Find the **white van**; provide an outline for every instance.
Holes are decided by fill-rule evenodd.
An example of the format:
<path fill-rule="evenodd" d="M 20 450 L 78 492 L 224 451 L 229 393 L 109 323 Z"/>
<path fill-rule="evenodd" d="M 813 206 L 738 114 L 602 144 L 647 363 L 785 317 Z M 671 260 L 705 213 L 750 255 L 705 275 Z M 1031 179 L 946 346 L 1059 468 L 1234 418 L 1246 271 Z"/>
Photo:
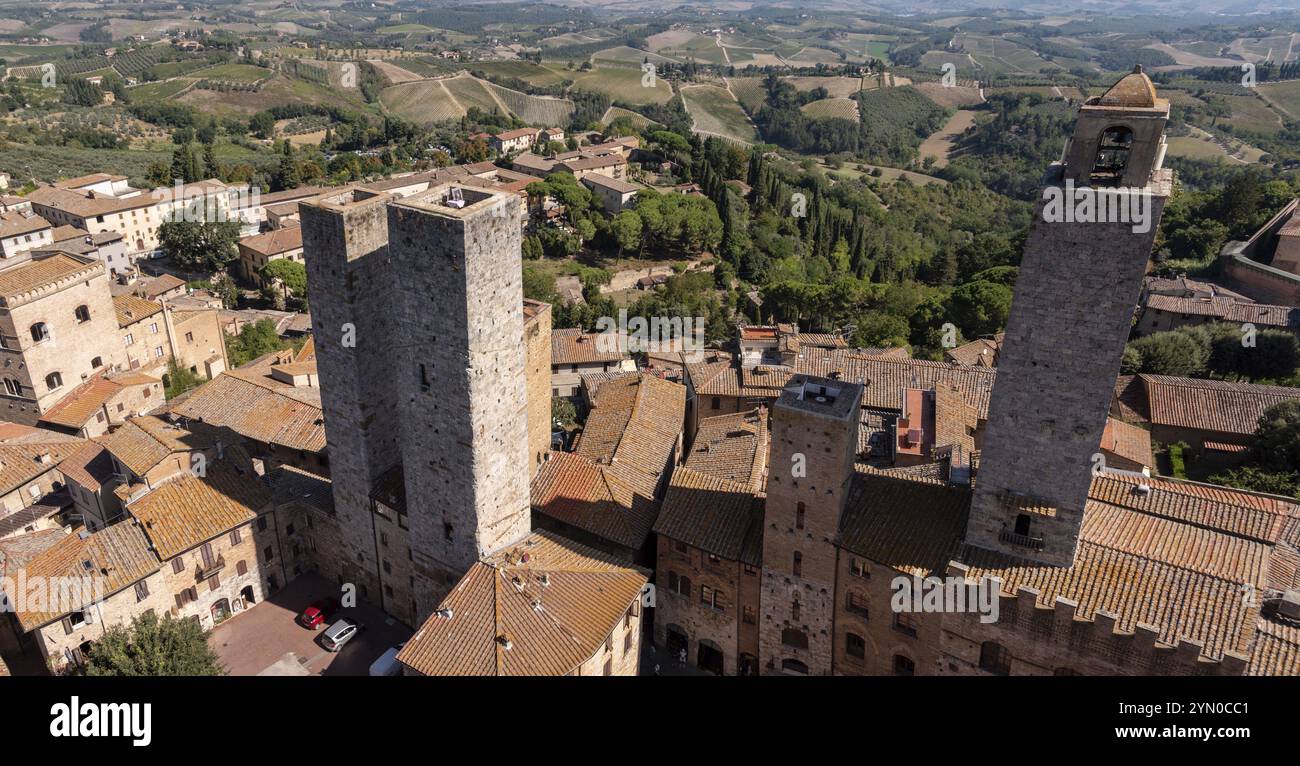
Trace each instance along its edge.
<path fill-rule="evenodd" d="M 402 675 L 401 664 L 396 660 L 397 655 L 404 645 L 403 643 L 389 649 L 370 665 L 369 672 L 369 676 L 398 676 Z"/>

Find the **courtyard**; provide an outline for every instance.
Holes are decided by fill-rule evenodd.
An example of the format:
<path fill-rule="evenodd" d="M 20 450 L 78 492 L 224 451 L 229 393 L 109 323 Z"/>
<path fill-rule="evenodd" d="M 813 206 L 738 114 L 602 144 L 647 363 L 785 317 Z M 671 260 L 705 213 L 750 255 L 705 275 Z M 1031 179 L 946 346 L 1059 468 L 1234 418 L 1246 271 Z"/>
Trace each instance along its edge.
<path fill-rule="evenodd" d="M 367 675 L 371 664 L 388 649 L 407 640 L 413 631 L 374 606 L 358 600 L 356 606 L 340 608 L 331 620 L 347 617 L 364 625 L 363 631 L 337 652 L 329 652 L 318 642 L 325 629 L 312 631 L 299 624 L 296 618 L 312 602 L 329 597 L 340 599 L 339 587 L 313 572 L 297 578 L 262 602 L 245 609 L 216 626 L 209 634 L 209 643 L 230 675 L 246 676 L 261 675 L 311 676 L 332 675 Z"/>

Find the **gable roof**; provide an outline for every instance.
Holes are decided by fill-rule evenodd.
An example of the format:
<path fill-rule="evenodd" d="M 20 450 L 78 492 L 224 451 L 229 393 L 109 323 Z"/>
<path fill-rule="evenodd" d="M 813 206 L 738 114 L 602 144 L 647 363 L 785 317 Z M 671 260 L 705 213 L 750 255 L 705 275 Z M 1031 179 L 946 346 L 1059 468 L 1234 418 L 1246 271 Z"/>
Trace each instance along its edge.
<path fill-rule="evenodd" d="M 141 321 L 162 311 L 164 306 L 159 302 L 143 298 L 131 293 L 124 293 L 112 297 L 118 325 L 122 328 Z"/>
<path fill-rule="evenodd" d="M 229 460 L 218 459 L 208 462 L 206 476 L 201 477 L 187 471 L 163 483 L 127 505 L 126 511 L 137 520 L 161 559 L 167 560 L 255 518 L 258 510 L 271 501 L 271 489 L 254 472 L 237 470 Z"/>
<path fill-rule="evenodd" d="M 23 630 L 29 632 L 88 605 L 98 596 L 106 597 L 141 580 L 157 571 L 160 565 L 140 527 L 130 521 L 117 523 L 93 533 L 67 535 L 50 547 L 28 560 L 24 568 L 29 581 L 38 577 L 53 580 L 60 578 L 78 581 L 88 577 L 99 583 L 99 593 L 67 594 L 83 596 L 55 604 L 46 603 L 41 609 L 18 610 L 16 615 Z"/>
<path fill-rule="evenodd" d="M 312 387 L 294 387 L 275 380 L 268 373 L 274 366 L 263 366 L 226 371 L 192 391 L 189 397 L 173 407 L 173 414 L 218 426 L 226 427 L 245 437 L 259 442 L 282 445 L 291 449 L 321 452 L 327 447 L 319 389 Z"/>
<path fill-rule="evenodd" d="M 1300 399 L 1300 388 L 1142 374 L 1138 378 L 1145 392 L 1146 415 L 1153 425 L 1178 427 L 1247 436 L 1255 434 L 1260 418 L 1269 407 L 1280 402 Z"/>
<path fill-rule="evenodd" d="M 722 558 L 755 566 L 762 565 L 764 500 L 747 485 L 686 467 L 679 467 L 674 472 L 654 529 L 657 534 L 686 544 Z"/>
<path fill-rule="evenodd" d="M 634 603 L 648 580 L 646 572 L 624 566 L 607 555 L 547 532 L 537 532 L 510 548 L 473 565 L 439 606 L 451 616 L 432 615 L 398 653 L 398 661 L 423 675 L 554 676 L 569 674 L 597 652 Z"/>

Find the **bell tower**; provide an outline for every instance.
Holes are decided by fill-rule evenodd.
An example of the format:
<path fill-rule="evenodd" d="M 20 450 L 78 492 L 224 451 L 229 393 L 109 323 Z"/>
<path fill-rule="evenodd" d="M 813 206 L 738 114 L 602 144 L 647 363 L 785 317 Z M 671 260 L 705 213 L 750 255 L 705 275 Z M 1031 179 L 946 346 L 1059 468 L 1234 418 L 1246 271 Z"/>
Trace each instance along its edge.
<path fill-rule="evenodd" d="M 1103 94 L 1081 105 L 1074 132 L 1060 160 L 1048 169 L 1038 215 L 1027 241 L 999 362 L 966 538 L 968 544 L 1048 564 L 1071 565 L 1121 356 L 1163 208 L 1172 188 L 1172 172 L 1162 168 L 1169 101 L 1157 98 L 1152 81 L 1137 67 Z"/>

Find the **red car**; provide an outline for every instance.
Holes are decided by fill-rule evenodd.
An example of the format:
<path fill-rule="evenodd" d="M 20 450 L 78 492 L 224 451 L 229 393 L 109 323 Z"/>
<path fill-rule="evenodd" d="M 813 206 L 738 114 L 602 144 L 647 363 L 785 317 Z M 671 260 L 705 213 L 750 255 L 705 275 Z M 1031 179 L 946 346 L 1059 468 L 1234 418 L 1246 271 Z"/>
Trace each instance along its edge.
<path fill-rule="evenodd" d="M 317 630 L 324 627 L 338 609 L 338 603 L 335 599 L 330 598 L 312 602 L 299 616 L 299 622 L 308 629 Z"/>

